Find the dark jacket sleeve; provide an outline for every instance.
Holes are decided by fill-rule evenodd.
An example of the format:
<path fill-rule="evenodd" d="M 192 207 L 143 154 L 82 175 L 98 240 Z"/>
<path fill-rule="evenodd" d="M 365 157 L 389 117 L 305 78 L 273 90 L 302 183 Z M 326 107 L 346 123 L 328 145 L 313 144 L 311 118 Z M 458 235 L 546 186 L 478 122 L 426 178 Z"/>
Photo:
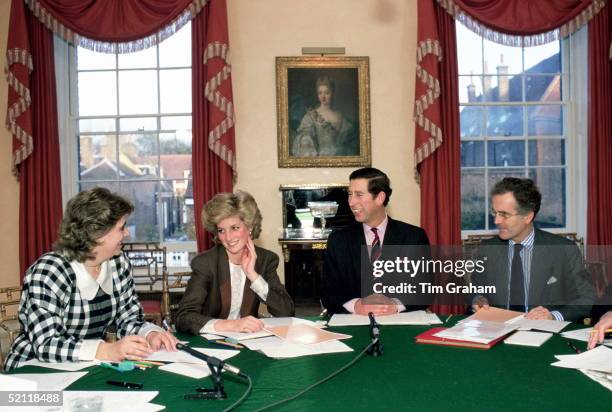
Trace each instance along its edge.
<path fill-rule="evenodd" d="M 348 285 L 341 281 L 343 272 L 348 270 L 347 262 L 340 262 L 340 256 L 342 252 L 343 245 L 338 233 L 333 233 L 328 237 L 327 246 L 324 256 L 324 267 L 322 283 L 322 303 L 329 313 L 348 313 L 342 305 L 352 298 L 347 293 Z"/>
<path fill-rule="evenodd" d="M 268 293 L 266 302 L 264 302 L 267 306 L 269 312 L 273 315 L 279 317 L 294 316 L 294 304 L 291 298 L 285 288 L 280 281 L 277 272 L 279 261 L 279 257 L 274 253 L 266 250 L 266 256 L 264 262 L 264 268 L 261 274 L 268 285 Z"/>
<path fill-rule="evenodd" d="M 175 324 L 179 332 L 187 332 L 195 335 L 199 335 L 201 329 L 212 317 L 203 313 L 202 309 L 208 296 L 211 287 L 212 277 L 212 273 L 207 265 L 202 265 L 196 264 L 195 258 L 192 264 L 192 274 L 187 286 L 185 293 L 180 303 L 177 311 Z"/>

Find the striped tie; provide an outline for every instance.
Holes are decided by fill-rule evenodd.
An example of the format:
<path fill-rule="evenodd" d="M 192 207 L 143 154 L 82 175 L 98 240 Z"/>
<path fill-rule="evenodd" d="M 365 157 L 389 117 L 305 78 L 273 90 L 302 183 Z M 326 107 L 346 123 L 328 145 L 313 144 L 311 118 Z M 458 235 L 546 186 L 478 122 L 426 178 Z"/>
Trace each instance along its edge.
<path fill-rule="evenodd" d="M 374 235 L 374 238 L 371 247 L 370 259 L 372 263 L 373 262 L 379 259 L 381 255 L 382 251 L 381 249 L 380 238 L 379 239 L 377 228 L 371 228 L 372 231 Z"/>

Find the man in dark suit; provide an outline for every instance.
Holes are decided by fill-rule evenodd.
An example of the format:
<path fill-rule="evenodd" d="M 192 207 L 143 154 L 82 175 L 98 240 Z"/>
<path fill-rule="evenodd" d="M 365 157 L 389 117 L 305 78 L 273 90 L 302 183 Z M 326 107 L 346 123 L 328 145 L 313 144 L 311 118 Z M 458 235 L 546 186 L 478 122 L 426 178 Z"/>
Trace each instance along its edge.
<path fill-rule="evenodd" d="M 367 315 L 370 311 L 376 315 L 390 315 L 406 308 L 396 300 L 380 295 L 371 296 L 367 291 L 362 291 L 362 276 L 367 277 L 366 282 L 372 277 L 368 269 L 370 261 L 393 259 L 385 249 L 385 245 L 428 245 L 429 241 L 424 229 L 388 217 L 385 208 L 389 201 L 392 192 L 389 179 L 386 174 L 376 168 L 362 168 L 353 172 L 349 179 L 348 202 L 357 223 L 332 233 L 328 238 L 323 277 L 323 290 L 322 303 L 329 313 L 353 313 Z M 364 249 L 369 252 L 367 257 L 363 256 Z M 364 269 L 364 257 L 369 262 Z"/>
<path fill-rule="evenodd" d="M 485 296 L 477 296 L 473 301 L 473 307 L 475 311 L 488 306 L 489 304 L 527 313 L 526 318 L 533 319 L 551 319 L 577 321 L 588 315 L 594 300 L 594 289 L 588 278 L 581 253 L 575 243 L 562 237 L 534 228 L 534 219 L 540 208 L 541 194 L 531 179 L 523 179 L 508 177 L 498 182 L 494 187 L 491 194 L 492 214 L 499 230 L 498 237 L 481 242 L 480 255 L 486 262 L 484 274 L 473 274 L 474 283 L 496 287 L 496 293 Z"/>

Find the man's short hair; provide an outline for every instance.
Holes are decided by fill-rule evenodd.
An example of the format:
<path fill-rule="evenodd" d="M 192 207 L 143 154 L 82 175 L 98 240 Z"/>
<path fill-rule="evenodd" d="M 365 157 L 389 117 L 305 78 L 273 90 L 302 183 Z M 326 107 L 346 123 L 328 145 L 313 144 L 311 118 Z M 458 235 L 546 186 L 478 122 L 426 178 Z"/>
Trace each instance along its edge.
<path fill-rule="evenodd" d="M 534 219 L 540 209 L 542 195 L 532 179 L 525 178 L 507 177 L 495 184 L 491 192 L 491 196 L 500 195 L 512 192 L 515 198 L 518 206 L 518 212 L 521 214 L 526 214 L 530 212 L 534 212 Z"/>
<path fill-rule="evenodd" d="M 362 179 L 368 180 L 368 192 L 372 194 L 375 198 L 381 191 L 385 193 L 384 207 L 388 204 L 392 191 L 390 184 L 390 180 L 385 173 L 378 169 L 370 167 L 366 167 L 353 171 L 349 177 L 349 180 Z"/>

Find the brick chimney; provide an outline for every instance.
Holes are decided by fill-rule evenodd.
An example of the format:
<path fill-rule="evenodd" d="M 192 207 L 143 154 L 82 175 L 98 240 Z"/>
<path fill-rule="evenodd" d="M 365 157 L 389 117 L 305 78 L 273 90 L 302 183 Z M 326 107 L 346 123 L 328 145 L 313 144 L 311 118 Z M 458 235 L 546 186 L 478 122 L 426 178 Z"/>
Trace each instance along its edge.
<path fill-rule="evenodd" d="M 488 69 L 488 64 L 486 60 L 484 63 L 483 90 L 483 96 L 485 96 L 485 100 L 489 100 L 489 95 L 491 88 L 491 76 L 489 76 Z"/>
<path fill-rule="evenodd" d="M 500 54 L 500 63 L 497 67 L 498 83 L 498 91 L 499 101 L 508 101 L 509 97 L 509 87 L 508 70 L 508 66 L 504 64 L 503 54 Z"/>

